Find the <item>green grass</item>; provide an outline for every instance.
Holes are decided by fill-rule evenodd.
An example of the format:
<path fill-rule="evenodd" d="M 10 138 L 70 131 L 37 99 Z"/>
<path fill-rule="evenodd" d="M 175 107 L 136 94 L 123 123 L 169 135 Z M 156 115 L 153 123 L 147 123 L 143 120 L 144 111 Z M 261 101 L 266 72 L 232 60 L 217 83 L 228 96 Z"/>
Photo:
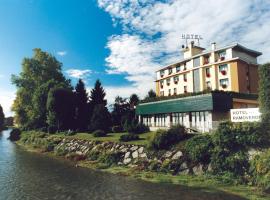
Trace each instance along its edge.
<path fill-rule="evenodd" d="M 95 137 L 91 134 L 87 133 L 77 133 L 76 135 L 70 136 L 66 136 L 63 134 L 57 134 L 54 136 L 59 137 L 64 137 L 77 139 L 93 141 L 102 141 L 102 142 L 106 141 L 122 143 L 128 144 L 141 145 L 146 146 L 147 144 L 147 138 L 151 136 L 154 132 L 146 132 L 148 133 L 139 134 L 140 139 L 135 141 L 125 142 L 120 142 L 119 139 L 121 135 L 128 134 L 126 133 L 110 133 L 105 137 Z"/>

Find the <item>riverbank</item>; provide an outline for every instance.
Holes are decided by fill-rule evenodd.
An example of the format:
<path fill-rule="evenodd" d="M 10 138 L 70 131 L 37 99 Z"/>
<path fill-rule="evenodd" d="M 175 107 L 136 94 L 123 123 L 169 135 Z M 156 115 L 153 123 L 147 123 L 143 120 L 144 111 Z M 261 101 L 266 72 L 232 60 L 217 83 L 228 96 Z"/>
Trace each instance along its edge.
<path fill-rule="evenodd" d="M 75 139 L 69 136 L 61 137 L 52 135 L 23 133 L 21 140 L 16 143 L 24 147 L 27 151 L 32 151 L 63 159 L 68 159 L 72 161 L 76 167 L 83 167 L 124 176 L 129 176 L 134 178 L 157 183 L 168 184 L 175 184 L 195 188 L 201 191 L 220 194 L 227 193 L 241 197 L 245 199 L 269 199 L 270 196 L 264 193 L 257 188 L 245 185 L 239 185 L 231 180 L 225 181 L 206 173 L 203 174 L 191 175 L 189 168 L 178 171 L 177 175 L 172 175 L 173 171 L 162 170 L 158 172 L 155 172 L 156 165 L 159 165 L 159 161 L 166 155 L 167 163 L 169 159 L 176 164 L 175 160 L 180 160 L 181 154 L 176 150 L 172 152 L 159 152 L 156 154 L 147 151 L 143 146 L 127 144 L 121 144 L 113 142 L 90 141 Z M 146 168 L 146 158 L 151 161 Z M 193 168 L 190 169 L 194 172 Z"/>

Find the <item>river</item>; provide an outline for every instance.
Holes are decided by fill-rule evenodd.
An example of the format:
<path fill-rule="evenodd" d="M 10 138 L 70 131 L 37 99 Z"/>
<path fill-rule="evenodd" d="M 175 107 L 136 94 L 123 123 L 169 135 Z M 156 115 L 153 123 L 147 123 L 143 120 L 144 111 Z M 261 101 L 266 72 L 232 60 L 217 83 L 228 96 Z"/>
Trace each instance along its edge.
<path fill-rule="evenodd" d="M 213 193 L 183 186 L 167 184 L 158 184 L 137 180 L 133 178 L 127 177 L 81 168 L 76 168 L 70 162 L 53 158 L 35 153 L 25 151 L 20 147 L 8 140 L 9 130 L 0 132 L 0 200 L 49 200 L 53 199 L 62 200 L 82 200 L 86 199 L 93 200 L 137 200 L 141 199 L 152 200 L 162 200 L 177 199 L 188 200 L 203 199 L 208 200 L 231 199 L 242 199 L 232 195 L 219 192 Z"/>

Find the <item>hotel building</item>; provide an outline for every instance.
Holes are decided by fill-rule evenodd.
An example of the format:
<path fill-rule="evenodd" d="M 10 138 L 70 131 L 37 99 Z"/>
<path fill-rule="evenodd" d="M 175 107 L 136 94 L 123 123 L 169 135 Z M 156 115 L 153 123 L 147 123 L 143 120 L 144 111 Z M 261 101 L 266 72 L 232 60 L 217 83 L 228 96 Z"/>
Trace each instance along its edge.
<path fill-rule="evenodd" d="M 155 101 L 142 103 L 137 106 L 136 111 L 140 121 L 147 125 L 152 129 L 162 128 L 166 128 L 176 124 L 182 124 L 189 128 L 205 132 L 216 128 L 219 122 L 230 118 L 230 109 L 235 108 L 251 108 L 258 107 L 257 95 L 258 89 L 258 66 L 257 59 L 262 53 L 249 49 L 237 43 L 220 48 L 217 48 L 215 43 L 212 43 L 210 51 L 195 45 L 192 41 L 186 48 L 183 48 L 183 59 L 170 65 L 164 67 L 156 72 L 156 92 L 158 97 Z"/>

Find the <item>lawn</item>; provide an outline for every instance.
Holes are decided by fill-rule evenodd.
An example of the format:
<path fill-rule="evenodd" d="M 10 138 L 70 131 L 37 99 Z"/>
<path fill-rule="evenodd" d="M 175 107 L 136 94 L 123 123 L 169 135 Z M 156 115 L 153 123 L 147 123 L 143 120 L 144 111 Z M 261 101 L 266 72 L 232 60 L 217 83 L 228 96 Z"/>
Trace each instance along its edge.
<path fill-rule="evenodd" d="M 76 135 L 70 136 L 66 136 L 63 134 L 58 134 L 54 136 L 60 137 L 64 137 L 78 139 L 94 141 L 105 141 L 118 142 L 120 143 L 119 139 L 121 135 L 128 134 L 126 133 L 110 133 L 105 137 L 95 137 L 91 134 L 87 133 L 77 133 Z M 127 142 L 120 142 L 122 143 L 138 145 L 143 145 L 144 147 L 147 143 L 147 138 L 151 136 L 154 132 L 146 132 L 148 133 L 139 134 L 140 140 L 133 141 Z"/>

